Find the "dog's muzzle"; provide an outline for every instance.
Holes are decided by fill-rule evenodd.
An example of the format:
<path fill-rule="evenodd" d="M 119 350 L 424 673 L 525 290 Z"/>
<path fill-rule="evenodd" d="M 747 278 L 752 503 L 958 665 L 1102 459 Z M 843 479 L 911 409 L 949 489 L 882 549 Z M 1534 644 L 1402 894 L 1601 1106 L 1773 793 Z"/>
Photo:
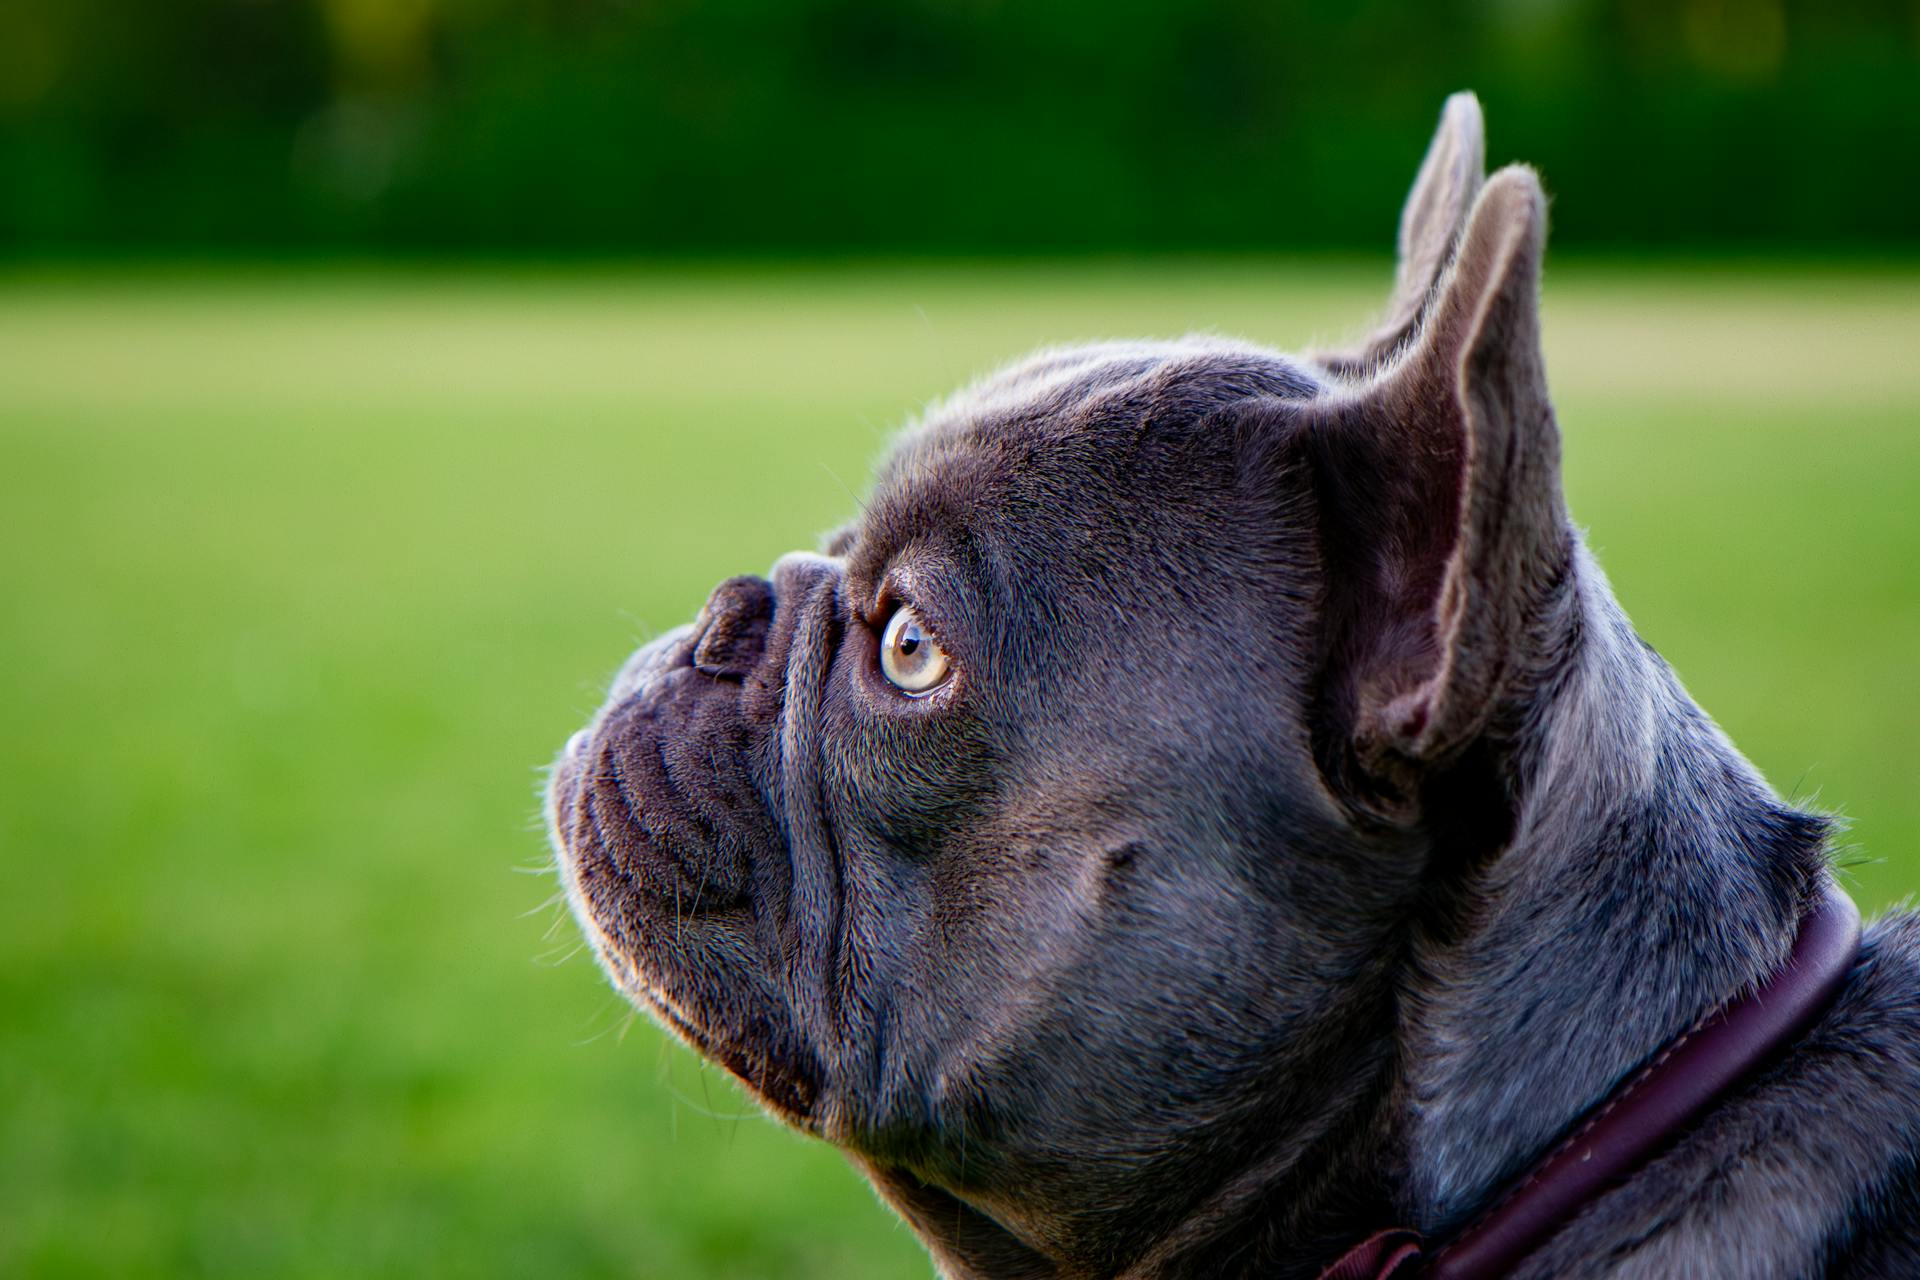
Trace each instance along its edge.
<path fill-rule="evenodd" d="M 749 779 L 748 745 L 754 733 L 741 708 L 741 684 L 761 664 L 774 607 L 772 586 L 762 578 L 740 577 L 719 584 L 694 624 L 671 631 L 639 649 L 615 676 L 606 705 L 588 728 L 572 736 L 552 774 L 547 808 L 556 847 L 571 873 L 586 882 L 605 874 L 628 892 L 672 902 L 676 919 L 737 904 L 749 888 L 747 848 L 754 836 L 769 836 L 765 802 Z M 619 903 L 589 892 L 586 903 L 603 929 Z"/>
<path fill-rule="evenodd" d="M 613 681 L 606 705 L 562 753 L 550 780 L 547 811 L 557 862 L 572 907 L 614 982 L 704 1054 L 727 1067 L 799 1125 L 812 1117 L 824 1076 L 821 1053 L 806 1029 L 821 1025 L 819 983 L 805 976 L 829 971 L 831 915 L 797 917 L 790 904 L 834 900 L 834 866 L 820 856 L 817 741 L 812 737 L 828 662 L 838 566 L 822 557 L 788 557 L 767 578 L 739 577 L 719 583 L 694 623 L 662 636 L 634 653 Z"/>

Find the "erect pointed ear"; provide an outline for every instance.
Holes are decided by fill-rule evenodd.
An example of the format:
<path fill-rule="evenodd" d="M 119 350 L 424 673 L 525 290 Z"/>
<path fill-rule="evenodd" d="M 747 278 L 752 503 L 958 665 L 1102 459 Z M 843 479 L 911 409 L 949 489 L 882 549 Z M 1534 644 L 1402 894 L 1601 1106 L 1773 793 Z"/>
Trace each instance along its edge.
<path fill-rule="evenodd" d="M 1402 211 L 1399 230 L 1396 284 L 1384 317 L 1375 332 L 1354 351 L 1319 354 L 1317 358 L 1328 370 L 1343 375 L 1363 374 L 1394 353 L 1416 329 L 1453 254 L 1484 180 L 1484 126 L 1480 104 L 1471 92 L 1459 92 L 1447 98 L 1439 124 Z"/>
<path fill-rule="evenodd" d="M 1332 747 L 1337 762 L 1389 802 L 1410 800 L 1421 776 L 1454 758 L 1529 692 L 1531 676 L 1549 662 L 1562 613 L 1555 608 L 1572 576 L 1574 537 L 1561 492 L 1559 435 L 1548 397 L 1540 338 L 1538 280 L 1545 233 L 1545 199 L 1533 171 L 1516 166 L 1497 173 L 1482 192 L 1416 341 L 1368 384 L 1334 393 L 1307 415 L 1327 580 L 1322 760 Z"/>

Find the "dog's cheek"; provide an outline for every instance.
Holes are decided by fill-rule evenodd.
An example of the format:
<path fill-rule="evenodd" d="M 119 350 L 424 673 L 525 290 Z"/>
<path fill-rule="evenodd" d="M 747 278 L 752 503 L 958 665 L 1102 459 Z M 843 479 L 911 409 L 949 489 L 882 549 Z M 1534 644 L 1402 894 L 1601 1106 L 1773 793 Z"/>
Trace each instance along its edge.
<path fill-rule="evenodd" d="M 865 830 L 890 847 L 922 857 L 936 856 L 949 837 L 979 816 L 995 789 L 995 770 L 989 734 L 977 720 L 963 714 L 917 716 L 910 712 L 874 717 L 842 705 L 827 721 L 824 773 L 830 816 L 838 828 Z"/>

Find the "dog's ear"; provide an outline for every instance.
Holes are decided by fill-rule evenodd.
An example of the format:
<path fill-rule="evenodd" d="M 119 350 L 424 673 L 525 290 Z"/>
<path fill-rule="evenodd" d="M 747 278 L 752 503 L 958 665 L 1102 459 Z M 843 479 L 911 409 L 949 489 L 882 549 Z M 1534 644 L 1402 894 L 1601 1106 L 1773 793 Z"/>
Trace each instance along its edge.
<path fill-rule="evenodd" d="M 1333 735 L 1320 742 L 1377 794 L 1395 803 L 1412 800 L 1420 778 L 1459 755 L 1551 657 L 1557 623 L 1551 605 L 1569 579 L 1574 542 L 1559 483 L 1560 443 L 1545 380 L 1539 321 L 1538 280 L 1545 234 L 1545 199 L 1533 171 L 1515 166 L 1497 173 L 1481 194 L 1415 340 L 1368 383 L 1334 392 L 1307 411 L 1307 448 L 1312 461 L 1327 578 L 1322 723 Z"/>
<path fill-rule="evenodd" d="M 1484 179 L 1484 126 L 1480 104 L 1471 92 L 1458 92 L 1447 99 L 1439 124 L 1402 211 L 1399 229 L 1396 283 L 1384 317 L 1376 331 L 1355 351 L 1316 355 L 1322 366 L 1344 376 L 1363 374 L 1399 349 L 1416 330 L 1452 257 Z"/>

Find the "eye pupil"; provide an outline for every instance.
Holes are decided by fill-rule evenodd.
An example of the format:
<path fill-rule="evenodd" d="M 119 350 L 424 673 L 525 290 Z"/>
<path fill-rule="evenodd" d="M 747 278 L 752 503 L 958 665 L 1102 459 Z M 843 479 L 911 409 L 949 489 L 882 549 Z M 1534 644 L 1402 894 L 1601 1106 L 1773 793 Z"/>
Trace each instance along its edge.
<path fill-rule="evenodd" d="M 898 646 L 899 652 L 905 655 L 910 655 L 917 650 L 920 644 L 920 638 L 909 629 L 902 637 Z"/>

